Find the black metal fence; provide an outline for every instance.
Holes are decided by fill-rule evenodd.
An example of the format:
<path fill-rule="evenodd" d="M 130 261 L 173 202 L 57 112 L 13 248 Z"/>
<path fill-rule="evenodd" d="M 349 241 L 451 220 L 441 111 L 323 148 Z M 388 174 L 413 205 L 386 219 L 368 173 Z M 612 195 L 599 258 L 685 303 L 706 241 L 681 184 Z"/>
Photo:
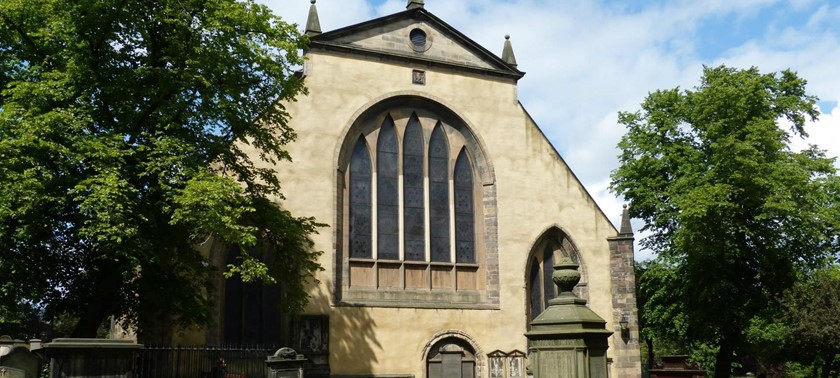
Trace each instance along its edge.
<path fill-rule="evenodd" d="M 221 357 L 226 363 L 225 378 L 266 378 L 265 360 L 280 347 L 267 345 L 251 346 L 225 346 L 221 347 L 203 346 L 162 346 L 146 345 L 143 349 L 139 350 L 137 362 L 138 376 L 142 378 L 217 378 L 221 376 L 214 368 Z"/>

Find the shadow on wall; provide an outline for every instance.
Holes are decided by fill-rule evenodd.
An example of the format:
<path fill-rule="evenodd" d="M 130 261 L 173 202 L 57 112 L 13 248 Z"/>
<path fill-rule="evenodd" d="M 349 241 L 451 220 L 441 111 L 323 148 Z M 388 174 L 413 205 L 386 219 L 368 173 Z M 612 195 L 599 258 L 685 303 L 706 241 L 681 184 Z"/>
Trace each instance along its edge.
<path fill-rule="evenodd" d="M 382 347 L 380 343 L 376 338 L 376 329 L 377 325 L 370 313 L 371 308 L 361 307 L 330 307 L 330 301 L 333 297 L 325 288 L 332 287 L 331 282 L 325 281 L 319 285 L 317 293 L 310 300 L 311 305 L 310 310 L 322 314 L 329 314 L 329 347 L 330 363 L 333 374 L 344 375 L 362 375 L 372 373 L 375 365 L 379 362 L 376 357 Z M 335 367 L 341 367 L 341 371 L 336 371 Z"/>

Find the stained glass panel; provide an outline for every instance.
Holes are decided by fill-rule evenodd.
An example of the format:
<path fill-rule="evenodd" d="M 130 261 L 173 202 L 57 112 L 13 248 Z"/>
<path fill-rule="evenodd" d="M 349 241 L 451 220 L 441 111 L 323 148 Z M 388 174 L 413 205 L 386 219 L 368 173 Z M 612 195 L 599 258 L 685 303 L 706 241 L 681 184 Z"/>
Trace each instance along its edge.
<path fill-rule="evenodd" d="M 424 196 L 423 163 L 423 136 L 419 121 L 416 115 L 412 115 L 408 122 L 404 135 L 403 174 L 404 227 L 404 244 L 405 260 L 416 261 L 421 261 L 425 259 L 425 219 Z"/>
<path fill-rule="evenodd" d="M 431 260 L 437 262 L 451 262 L 450 254 L 449 213 L 449 158 L 447 142 L 442 127 L 439 123 L 434 129 L 431 135 L 429 150 L 429 180 L 430 222 Z"/>
<path fill-rule="evenodd" d="M 547 243 L 544 250 L 543 263 L 543 293 L 544 297 L 543 308 L 547 308 L 549 299 L 556 297 L 556 289 L 552 279 L 554 262 L 554 245 L 551 243 Z"/>
<path fill-rule="evenodd" d="M 398 242 L 399 244 L 398 223 L 398 149 L 394 124 L 391 117 L 387 117 L 380 128 L 377 145 L 377 244 L 378 258 L 383 259 L 395 260 L 399 259 Z"/>
<path fill-rule="evenodd" d="M 368 149 L 363 137 L 360 137 L 355 146 L 351 157 L 349 177 L 349 230 L 350 258 L 372 258 L 371 242 L 372 238 L 371 229 L 371 163 Z"/>
<path fill-rule="evenodd" d="M 531 263 L 529 274 L 529 280 L 530 320 L 532 320 L 541 313 L 543 309 L 541 305 L 542 294 L 540 278 L 540 264 L 535 258 Z"/>
<path fill-rule="evenodd" d="M 462 150 L 457 159 L 454 172 L 455 214 L 456 262 L 471 263 L 476 262 L 475 253 L 474 219 L 473 204 L 473 192 L 472 169 L 465 150 Z"/>

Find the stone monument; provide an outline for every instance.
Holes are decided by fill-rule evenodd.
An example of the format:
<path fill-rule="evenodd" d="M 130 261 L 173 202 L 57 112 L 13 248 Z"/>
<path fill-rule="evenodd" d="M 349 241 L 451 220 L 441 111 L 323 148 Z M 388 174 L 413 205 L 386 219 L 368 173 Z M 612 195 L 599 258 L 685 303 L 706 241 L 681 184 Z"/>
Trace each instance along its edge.
<path fill-rule="evenodd" d="M 538 316 L 530 323 L 531 328 L 525 335 L 528 340 L 528 350 L 531 370 L 535 378 L 606 378 L 608 374 L 606 353 L 608 346 L 608 337 L 613 333 L 605 328 L 606 321 L 586 306 L 586 300 L 577 297 L 572 291 L 579 281 L 581 276 L 577 269 L 578 265 L 568 258 L 564 258 L 554 265 L 553 282 L 558 286 L 560 294 L 556 298 L 549 300 L 547 309 Z"/>

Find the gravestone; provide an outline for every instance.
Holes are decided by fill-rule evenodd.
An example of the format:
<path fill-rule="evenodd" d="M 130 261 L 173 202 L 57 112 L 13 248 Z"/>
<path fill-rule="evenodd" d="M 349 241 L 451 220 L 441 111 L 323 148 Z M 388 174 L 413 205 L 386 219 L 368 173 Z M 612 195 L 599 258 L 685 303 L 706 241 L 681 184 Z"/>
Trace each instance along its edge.
<path fill-rule="evenodd" d="M 14 368 L 10 367 L 0 366 L 0 378 L 28 378 L 24 371 L 24 370 Z"/>
<path fill-rule="evenodd" d="M 14 340 L 7 336 L 2 336 L 0 339 L 0 368 L 6 368 L 6 376 L 0 375 L 0 378 L 13 377 L 17 377 L 19 372 L 21 378 L 35 378 L 38 376 L 39 364 L 39 358 L 31 352 L 24 341 L 20 340 Z"/>
<path fill-rule="evenodd" d="M 661 362 L 656 364 L 650 371 L 650 378 L 680 378 L 684 377 L 693 378 L 705 378 L 705 370 L 701 369 L 699 365 L 688 361 L 689 357 L 685 355 L 677 355 L 673 356 L 663 356 Z"/>
<path fill-rule="evenodd" d="M 268 357 L 265 362 L 267 367 L 267 378 L 304 378 L 304 365 L 307 361 L 302 354 L 299 354 L 291 348 L 285 347 L 276 351 L 274 355 Z"/>

